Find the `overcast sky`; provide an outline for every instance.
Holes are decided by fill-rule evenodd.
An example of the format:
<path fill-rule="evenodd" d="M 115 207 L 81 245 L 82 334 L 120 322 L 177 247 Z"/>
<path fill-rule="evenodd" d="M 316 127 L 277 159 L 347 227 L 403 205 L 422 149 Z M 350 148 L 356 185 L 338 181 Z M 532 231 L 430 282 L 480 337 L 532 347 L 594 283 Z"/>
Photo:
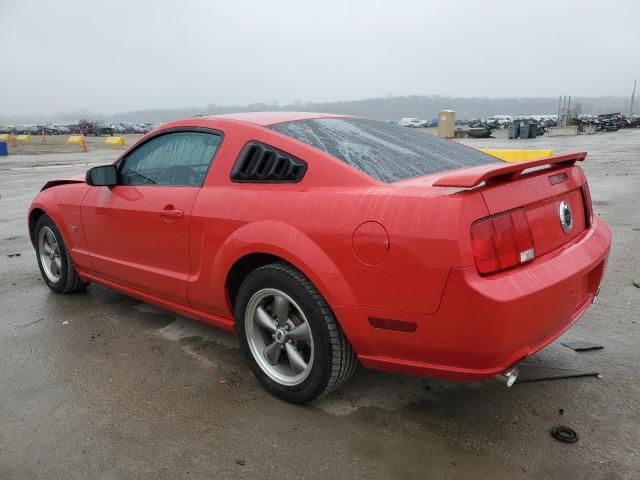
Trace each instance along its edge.
<path fill-rule="evenodd" d="M 143 109 L 274 102 L 348 100 L 387 95 L 516 96 L 583 96 L 630 95 L 634 78 L 640 77 L 640 0 L 522 1 L 458 1 L 292 0 L 248 1 L 184 0 L 122 1 L 0 0 L 0 115 L 47 114 L 83 109 L 106 114 Z"/>

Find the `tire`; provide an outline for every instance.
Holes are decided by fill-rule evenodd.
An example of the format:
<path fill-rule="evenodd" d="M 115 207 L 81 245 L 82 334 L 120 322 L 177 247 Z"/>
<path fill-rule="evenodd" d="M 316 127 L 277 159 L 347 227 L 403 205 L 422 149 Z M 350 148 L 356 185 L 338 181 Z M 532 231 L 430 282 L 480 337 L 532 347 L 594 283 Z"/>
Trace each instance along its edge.
<path fill-rule="evenodd" d="M 259 268 L 250 273 L 243 282 L 238 292 L 235 308 L 236 324 L 241 348 L 253 373 L 261 384 L 271 393 L 291 403 L 302 404 L 310 403 L 324 395 L 339 388 L 351 377 L 357 365 L 356 355 L 341 329 L 326 301 L 310 281 L 298 270 L 286 263 L 274 263 Z M 276 313 L 276 304 L 284 298 L 289 304 L 282 316 Z M 276 354 L 276 365 L 272 363 L 273 357 L 266 355 L 267 347 L 274 347 Z M 264 325 L 274 321 L 276 330 Z M 264 317 L 257 312 L 261 309 L 270 316 Z M 304 322 L 308 326 L 310 334 L 304 330 Z M 305 361 L 301 364 L 296 361 L 296 357 Z M 309 335 L 310 341 L 305 340 L 305 335 Z M 287 318 L 283 326 L 282 318 Z M 301 337 L 300 331 L 305 331 Z"/>
<path fill-rule="evenodd" d="M 34 228 L 33 237 L 35 241 L 36 255 L 40 271 L 43 279 L 49 288 L 56 293 L 69 293 L 85 289 L 90 283 L 82 281 L 77 271 L 63 238 L 55 224 L 48 215 L 42 215 L 38 220 Z M 50 253 L 45 249 L 48 247 L 50 251 L 52 242 L 54 245 L 54 254 L 52 259 Z M 47 262 L 47 257 L 52 260 Z"/>

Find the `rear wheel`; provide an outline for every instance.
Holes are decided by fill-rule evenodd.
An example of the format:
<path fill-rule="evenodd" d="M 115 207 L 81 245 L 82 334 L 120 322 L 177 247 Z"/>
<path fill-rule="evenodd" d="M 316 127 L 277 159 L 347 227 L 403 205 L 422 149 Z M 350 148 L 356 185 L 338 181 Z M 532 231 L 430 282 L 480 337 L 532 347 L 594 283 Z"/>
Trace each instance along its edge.
<path fill-rule="evenodd" d="M 55 224 L 48 215 L 43 215 L 38 220 L 34 228 L 34 237 L 36 241 L 36 254 L 38 263 L 43 279 L 49 288 L 57 293 L 68 293 L 84 289 L 88 284 L 80 279 L 70 254 L 58 229 Z"/>
<path fill-rule="evenodd" d="M 304 275 L 296 269 L 286 263 L 275 263 L 257 269 L 247 276 L 239 290 L 236 305 L 236 319 L 241 346 L 253 373 L 267 390 L 284 400 L 295 403 L 308 403 L 342 386 L 352 374 L 357 364 L 355 355 L 324 298 Z"/>

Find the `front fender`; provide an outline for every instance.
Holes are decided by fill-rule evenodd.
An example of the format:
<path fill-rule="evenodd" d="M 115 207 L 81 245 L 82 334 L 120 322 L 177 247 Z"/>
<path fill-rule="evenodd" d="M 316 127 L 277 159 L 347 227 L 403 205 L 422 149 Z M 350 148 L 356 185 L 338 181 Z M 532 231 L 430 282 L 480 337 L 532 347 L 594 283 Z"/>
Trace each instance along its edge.
<path fill-rule="evenodd" d="M 70 235 L 67 227 L 63 219 L 60 209 L 52 195 L 48 192 L 44 191 L 35 198 L 30 206 L 28 214 L 28 223 L 29 235 L 33 246 L 35 247 L 36 240 L 34 236 L 33 228 L 38 217 L 38 211 L 42 211 L 51 218 L 58 228 L 66 245 L 70 248 L 73 244 L 73 240 Z"/>
<path fill-rule="evenodd" d="M 35 240 L 33 236 L 32 228 L 35 223 L 36 214 L 38 210 L 42 211 L 50 217 L 57 227 L 76 265 L 81 268 L 90 266 L 91 262 L 82 227 L 81 208 L 82 200 L 89 187 L 83 183 L 73 183 L 53 187 L 42 191 L 35 197 L 29 209 L 29 233 L 32 243 L 35 247 Z"/>
<path fill-rule="evenodd" d="M 289 224 L 280 221 L 270 220 L 265 220 L 246 224 L 234 231 L 226 240 L 216 254 L 212 265 L 211 278 L 216 286 L 215 291 L 224 291 L 227 274 L 235 263 L 244 256 L 255 253 L 264 253 L 277 256 L 292 264 L 309 278 L 331 306 L 356 305 L 355 297 L 344 277 L 330 257 L 323 251 L 321 247 L 308 236 Z"/>

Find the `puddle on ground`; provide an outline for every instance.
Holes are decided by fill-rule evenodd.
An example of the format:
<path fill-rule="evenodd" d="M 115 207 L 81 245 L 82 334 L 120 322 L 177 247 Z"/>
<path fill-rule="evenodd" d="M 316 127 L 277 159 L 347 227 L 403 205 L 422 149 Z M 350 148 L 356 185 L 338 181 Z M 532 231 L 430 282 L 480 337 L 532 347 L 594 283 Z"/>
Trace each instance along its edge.
<path fill-rule="evenodd" d="M 200 322 L 176 314 L 175 321 L 159 330 L 157 334 L 168 340 L 177 341 L 194 337 L 198 337 L 205 341 L 212 341 L 227 348 L 238 348 L 238 343 L 235 335 L 224 332 L 216 328 Z M 159 309 L 159 313 L 166 314 L 166 311 Z M 148 313 L 154 313 L 149 311 Z"/>
<path fill-rule="evenodd" d="M 347 384 L 337 392 L 321 399 L 313 405 L 329 414 L 337 416 L 349 415 L 363 408 L 374 408 L 390 412 L 397 411 L 416 404 L 439 404 L 439 395 L 443 392 L 462 388 L 460 383 L 441 381 L 433 379 L 414 377 L 370 371 L 360 367 Z M 463 388 L 479 388 L 484 385 L 482 383 L 461 385 Z"/>
<path fill-rule="evenodd" d="M 159 336 L 170 341 L 179 342 L 183 351 L 196 359 L 204 365 L 210 368 L 217 368 L 225 366 L 229 361 L 229 350 L 233 350 L 233 355 L 238 355 L 238 344 L 236 336 L 228 333 L 206 324 L 171 312 L 147 303 L 139 303 L 133 308 L 142 313 L 171 316 L 175 320 L 155 332 Z"/>

